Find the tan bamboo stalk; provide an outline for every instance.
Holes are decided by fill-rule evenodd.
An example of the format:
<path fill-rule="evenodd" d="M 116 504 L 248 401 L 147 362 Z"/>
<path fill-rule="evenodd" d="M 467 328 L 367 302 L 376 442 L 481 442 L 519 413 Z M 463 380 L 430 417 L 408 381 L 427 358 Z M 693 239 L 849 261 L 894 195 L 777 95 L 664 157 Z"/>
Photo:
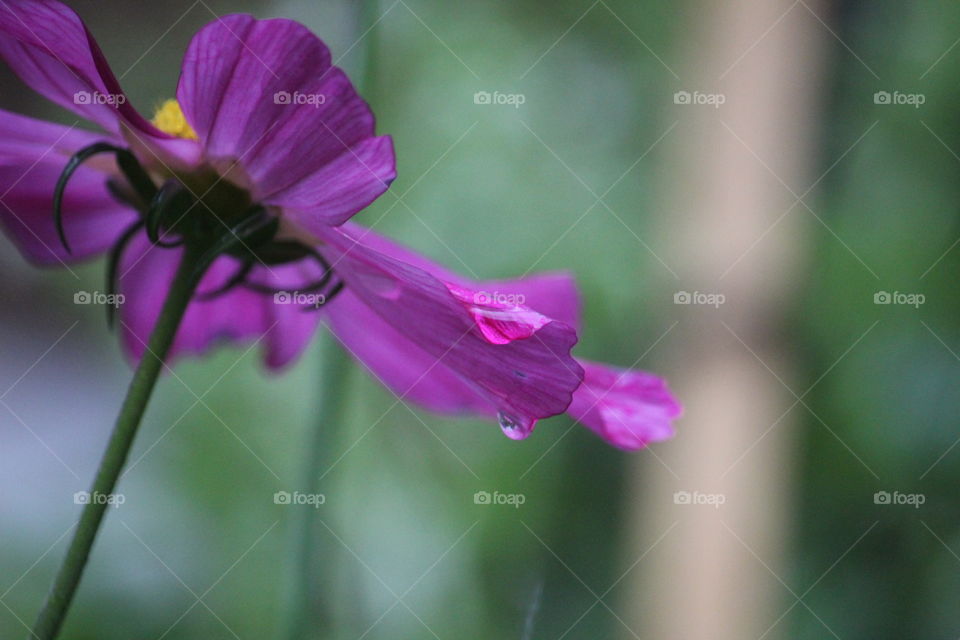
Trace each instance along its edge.
<path fill-rule="evenodd" d="M 679 323 L 658 349 L 675 354 L 672 383 L 688 409 L 676 440 L 638 457 L 633 467 L 633 523 L 625 567 L 663 538 L 624 580 L 626 596 L 617 603 L 639 637 L 714 640 L 786 637 L 786 626 L 770 626 L 794 600 L 780 579 L 800 593 L 787 575 L 796 425 L 804 417 L 801 405 L 780 419 L 795 398 L 784 385 L 803 393 L 795 374 L 787 315 L 793 312 L 808 239 L 804 231 L 817 223 L 802 203 L 791 207 L 813 182 L 812 155 L 825 40 L 832 37 L 822 22 L 822 7 L 790 0 L 713 2 L 703 0 L 696 5 L 681 43 L 678 90 L 690 92 L 690 104 L 673 104 L 670 119 L 680 121 L 671 137 L 670 179 L 658 213 L 672 240 L 657 245 L 679 277 L 670 284 L 680 291 L 723 294 L 723 305 L 675 305 L 670 313 Z M 722 506 L 674 504 L 677 491 L 724 496 Z M 698 104 L 694 93 L 722 95 L 721 105 Z M 624 628 L 622 638 L 635 637 Z"/>

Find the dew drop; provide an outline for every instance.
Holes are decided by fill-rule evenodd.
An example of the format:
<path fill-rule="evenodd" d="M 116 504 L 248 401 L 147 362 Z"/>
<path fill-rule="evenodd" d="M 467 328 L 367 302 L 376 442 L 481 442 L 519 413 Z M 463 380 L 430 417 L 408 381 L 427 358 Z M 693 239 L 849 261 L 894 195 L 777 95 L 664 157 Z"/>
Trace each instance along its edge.
<path fill-rule="evenodd" d="M 520 420 L 502 412 L 498 412 L 497 418 L 502 431 L 509 438 L 516 440 L 520 440 L 526 438 L 532 431 L 535 421 Z"/>
<path fill-rule="evenodd" d="M 400 295 L 402 291 L 400 282 L 397 278 L 385 271 L 379 269 L 369 268 L 362 268 L 357 270 L 362 274 L 363 281 L 363 285 L 375 294 L 382 297 L 393 300 L 397 299 Z"/>

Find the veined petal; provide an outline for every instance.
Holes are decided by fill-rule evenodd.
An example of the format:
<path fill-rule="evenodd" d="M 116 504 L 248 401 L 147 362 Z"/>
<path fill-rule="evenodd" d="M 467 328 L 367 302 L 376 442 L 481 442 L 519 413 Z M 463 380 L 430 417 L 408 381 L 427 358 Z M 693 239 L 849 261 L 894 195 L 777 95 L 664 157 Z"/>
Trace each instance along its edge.
<path fill-rule="evenodd" d="M 432 411 L 448 414 L 471 414 L 494 415 L 496 410 L 492 403 L 445 364 L 426 352 L 376 313 L 347 287 L 325 309 L 325 316 L 331 330 L 347 351 L 367 368 L 372 376 L 398 396 Z"/>
<path fill-rule="evenodd" d="M 429 410 L 449 414 L 496 415 L 497 408 L 459 375 L 418 346 L 360 300 L 348 287 L 325 308 L 327 321 L 332 331 L 348 350 L 369 369 L 372 375 L 396 394 Z M 475 283 L 413 251 L 367 228 L 348 222 L 341 228 L 370 249 L 429 273 L 442 282 L 473 290 L 480 300 L 489 297 L 520 301 L 547 316 L 572 326 L 577 324 L 578 297 L 573 277 L 568 273 L 559 272 L 538 274 L 518 280 L 490 281 Z"/>
<path fill-rule="evenodd" d="M 0 109 L 0 159 L 7 164 L 21 161 L 30 163 L 47 158 L 66 164 L 70 156 L 80 149 L 96 142 L 117 142 L 116 138 L 74 127 L 70 127 L 33 118 Z"/>
<path fill-rule="evenodd" d="M 519 279 L 474 281 L 440 265 L 414 250 L 399 244 L 372 230 L 352 222 L 347 222 L 341 227 L 348 235 L 364 245 L 380 253 L 413 266 L 429 273 L 438 279 L 474 291 L 480 300 L 488 299 L 495 302 L 514 303 L 534 309 L 540 313 L 575 328 L 579 326 L 579 295 L 573 275 L 566 271 L 543 272 Z"/>
<path fill-rule="evenodd" d="M 281 207 L 295 220 L 310 220 L 329 225 L 341 224 L 370 204 L 388 188 L 396 176 L 392 139 L 388 136 L 367 139 L 346 150 L 327 164 L 293 185 L 268 197 L 265 202 Z"/>
<path fill-rule="evenodd" d="M 427 354 L 428 360 L 418 360 L 417 367 L 445 366 L 501 416 L 501 424 L 508 436 L 519 438 L 528 435 L 536 420 L 561 413 L 566 409 L 582 378 L 582 370 L 569 354 L 576 341 L 575 331 L 564 323 L 544 317 L 526 308 L 487 307 L 481 303 L 468 302 L 473 311 L 465 307 L 464 299 L 472 300 L 470 293 L 458 284 L 443 282 L 426 271 L 378 252 L 335 229 L 325 229 L 320 237 L 325 243 L 322 249 L 352 294 L 404 339 Z M 485 314 L 494 311 L 499 315 L 493 323 Z M 336 314 L 337 300 L 333 300 L 330 312 Z"/>
<path fill-rule="evenodd" d="M 138 360 L 143 354 L 180 260 L 182 249 L 156 248 L 148 239 L 144 232 L 134 237 L 125 251 L 118 270 L 119 291 L 125 299 L 119 313 L 123 343 L 129 355 Z M 247 341 L 259 338 L 269 326 L 261 295 L 242 288 L 237 288 L 208 302 L 194 298 L 186 311 L 168 357 L 169 362 L 183 355 L 201 355 L 219 341 Z M 213 291 L 236 271 L 238 263 L 231 258 L 221 257 L 214 262 L 200 284 L 198 291 Z"/>
<path fill-rule="evenodd" d="M 55 185 L 69 157 L 82 147 L 105 138 L 99 135 L 73 128 L 41 121 L 0 110 L 0 223 L 26 258 L 39 265 L 54 265 L 86 258 L 107 250 L 136 216 L 133 210 L 115 201 L 106 188 L 106 181 L 116 170 L 112 160 L 104 159 L 84 165 L 76 171 L 66 189 L 62 208 L 64 229 L 73 250 L 72 255 L 62 246 L 53 222 L 53 193 Z"/>
<path fill-rule="evenodd" d="M 325 308 L 329 327 L 348 351 L 368 368 L 373 376 L 399 396 L 432 411 L 449 414 L 496 415 L 496 407 L 448 367 L 431 356 L 375 313 L 347 288 Z M 570 274 L 548 273 L 534 275 L 520 280 L 483 283 L 488 291 L 510 291 L 525 296 L 529 304 L 541 309 L 554 308 L 562 313 L 549 316 L 570 324 L 576 320 L 566 312 L 576 307 L 576 291 Z M 386 240 L 382 243 L 367 236 L 378 249 L 395 248 L 397 256 L 413 253 Z M 430 264 L 423 256 L 410 257 L 420 269 Z M 449 275 L 441 266 L 433 265 L 437 271 L 434 275 L 446 280 Z"/>
<path fill-rule="evenodd" d="M 277 370 L 282 369 L 295 361 L 308 345 L 316 331 L 323 312 L 300 303 L 295 297 L 323 276 L 323 269 L 314 260 L 304 259 L 293 263 L 278 265 L 258 265 L 250 275 L 249 281 L 271 288 L 286 295 L 273 295 L 261 293 L 261 304 L 265 307 L 267 320 L 272 328 L 263 339 L 265 363 L 270 369 Z"/>
<path fill-rule="evenodd" d="M 330 65 L 330 53 L 321 40 L 297 22 L 281 19 L 259 21 L 248 15 L 229 15 L 210 23 L 195 36 L 186 53 L 177 96 L 186 118 L 197 133 L 209 161 L 222 172 L 237 164 L 231 175 L 252 191 L 256 200 L 294 210 L 329 225 L 340 224 L 383 192 L 396 174 L 391 139 L 374 137 L 374 117 L 341 70 Z"/>
<path fill-rule="evenodd" d="M 279 369 L 291 363 L 306 347 L 319 321 L 318 312 L 306 312 L 296 305 L 277 305 L 272 295 L 238 286 L 216 297 L 205 299 L 203 294 L 215 291 L 236 273 L 241 265 L 236 259 L 224 256 L 217 259 L 204 277 L 193 300 L 188 307 L 167 360 L 187 355 L 203 355 L 220 344 L 248 344 L 257 341 L 261 343 L 265 364 L 272 369 Z M 178 265 L 182 250 L 154 247 L 143 233 L 131 240 L 119 268 L 119 291 L 126 297 L 120 309 L 124 349 L 135 359 L 141 358 Z M 318 277 L 319 269 L 305 262 L 269 267 L 258 265 L 250 275 L 250 280 L 271 287 L 303 288 Z"/>
<path fill-rule="evenodd" d="M 610 443 L 620 448 L 630 450 L 642 448 L 653 442 L 665 440 L 675 435 L 672 421 L 681 415 L 682 409 L 662 378 L 647 372 L 623 369 L 581 360 L 585 375 L 583 383 L 576 392 L 568 413 Z"/>
<path fill-rule="evenodd" d="M 0 7 L 0 55 L 26 84 L 49 99 L 114 133 L 119 132 L 118 121 L 123 120 L 132 127 L 150 136 L 161 138 L 170 137 L 156 129 L 130 105 L 108 65 L 99 47 L 78 15 L 65 5 L 55 0 L 16 0 L 2 3 Z"/>
<path fill-rule="evenodd" d="M 330 327 L 343 343 L 380 381 L 402 397 L 433 411 L 457 414 L 496 415 L 497 407 L 462 376 L 427 353 L 406 335 L 376 313 L 348 288 L 327 309 Z M 681 408 L 660 377 L 645 372 L 626 370 L 590 362 L 579 361 L 585 372 L 585 379 L 574 394 L 568 413 L 609 442 L 623 449 L 637 449 L 673 435 L 672 421 L 680 416 Z M 502 307 L 519 306 L 537 310 L 524 321 L 521 313 L 518 326 L 508 329 L 526 332 L 525 328 L 539 324 L 544 316 L 559 320 L 571 326 L 578 324 L 579 299 L 573 277 L 567 273 L 545 273 L 517 280 L 504 280 L 475 283 L 376 233 L 352 223 L 340 227 L 368 248 L 422 270 L 453 287 L 458 301 L 472 307 L 476 301 Z M 494 331 L 495 341 L 503 335 Z"/>

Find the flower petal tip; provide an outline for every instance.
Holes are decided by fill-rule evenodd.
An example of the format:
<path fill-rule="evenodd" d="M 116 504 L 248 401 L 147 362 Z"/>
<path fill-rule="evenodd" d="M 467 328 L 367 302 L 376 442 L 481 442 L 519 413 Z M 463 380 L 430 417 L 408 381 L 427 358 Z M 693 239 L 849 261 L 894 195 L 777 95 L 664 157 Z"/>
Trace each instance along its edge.
<path fill-rule="evenodd" d="M 599 364 L 581 361 L 586 374 L 583 385 L 576 392 L 568 412 L 582 424 L 595 432 L 610 444 L 625 450 L 636 450 L 644 448 L 652 443 L 669 439 L 675 434 L 674 421 L 682 415 L 683 409 L 663 378 L 644 371 L 621 369 Z"/>

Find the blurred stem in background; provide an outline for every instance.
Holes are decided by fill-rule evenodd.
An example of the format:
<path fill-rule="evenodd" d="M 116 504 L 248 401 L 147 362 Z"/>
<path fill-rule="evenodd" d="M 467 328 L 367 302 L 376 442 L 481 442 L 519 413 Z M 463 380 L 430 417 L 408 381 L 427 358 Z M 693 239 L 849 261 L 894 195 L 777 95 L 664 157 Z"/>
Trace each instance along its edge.
<path fill-rule="evenodd" d="M 321 542 L 329 538 L 320 535 L 317 509 L 304 508 L 296 510 L 294 580 L 290 622 L 287 637 L 291 640 L 303 640 L 320 636 L 319 631 L 333 628 L 330 602 L 323 594 L 319 577 L 333 567 L 334 548 Z M 320 399 L 316 422 L 309 431 L 300 490 L 309 495 L 321 494 L 321 478 L 331 461 L 331 445 L 336 441 L 337 427 L 341 422 L 349 385 L 349 357 L 332 336 L 326 336 L 321 354 Z"/>
<path fill-rule="evenodd" d="M 338 627 L 334 620 L 329 595 L 323 592 L 320 576 L 334 570 L 335 550 L 328 537 L 319 530 L 319 515 L 317 509 L 300 509 L 295 527 L 295 552 L 292 605 L 287 636 L 290 640 L 302 640 L 319 637 L 331 637 L 333 629 Z M 332 461 L 331 454 L 332 444 L 337 441 L 337 430 L 342 423 L 349 389 L 350 357 L 332 335 L 327 336 L 321 352 L 319 407 L 316 420 L 308 436 L 300 485 L 306 494 L 321 494 L 321 479 Z M 378 44 L 376 25 L 379 20 L 377 0 L 356 0 L 356 32 L 363 45 L 361 49 L 363 56 L 358 68 L 356 86 L 363 97 L 370 103 L 375 85 Z M 329 586 L 337 581 L 326 580 Z"/>
<path fill-rule="evenodd" d="M 360 92 L 369 103 L 373 103 L 373 94 L 376 90 L 377 62 L 379 54 L 379 39 L 376 27 L 380 19 L 379 10 L 379 4 L 377 0 L 354 0 L 358 3 L 356 30 L 363 42 L 362 52 L 363 56 L 360 65 L 360 71 L 357 84 Z"/>
<path fill-rule="evenodd" d="M 172 283 L 146 349 L 134 374 L 90 492 L 89 498 L 54 583 L 29 638 L 37 640 L 51 640 L 57 637 L 77 589 L 108 505 L 107 497 L 111 496 L 128 456 L 146 407 L 186 309 L 201 278 L 212 260 L 204 247 L 194 247 L 188 244 L 185 249 L 177 272 Z M 141 295 L 151 295 L 145 290 Z"/>

